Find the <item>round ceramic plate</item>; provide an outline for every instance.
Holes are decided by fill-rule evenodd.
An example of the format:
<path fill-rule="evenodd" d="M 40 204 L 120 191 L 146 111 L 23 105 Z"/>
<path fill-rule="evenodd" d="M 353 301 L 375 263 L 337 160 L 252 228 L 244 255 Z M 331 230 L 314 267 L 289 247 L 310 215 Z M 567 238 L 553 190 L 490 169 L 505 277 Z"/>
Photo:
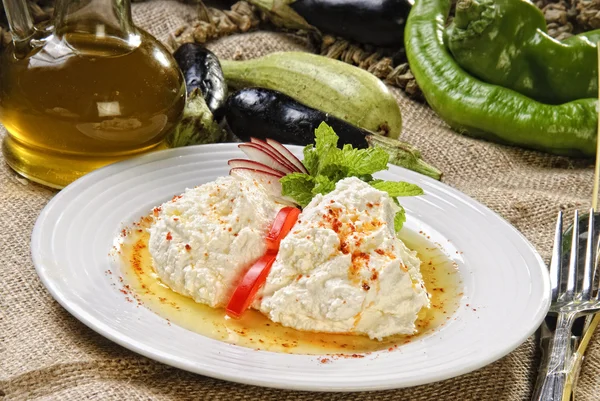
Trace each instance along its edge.
<path fill-rule="evenodd" d="M 382 179 L 410 181 L 419 185 L 426 191 L 424 196 L 401 199 L 407 213 L 406 230 L 426 232 L 458 264 L 464 287 L 464 296 L 454 317 L 448 323 L 392 352 L 376 352 L 361 358 L 340 359 L 328 364 L 319 363 L 319 358 L 313 355 L 294 355 L 254 350 L 213 340 L 177 326 L 165 324 L 165 320 L 149 310 L 126 301 L 104 272 L 114 264 L 108 253 L 123 226 L 138 220 L 155 206 L 192 187 L 228 174 L 227 159 L 244 157 L 235 144 L 215 144 L 167 150 L 108 166 L 79 179 L 55 196 L 43 210 L 33 230 L 31 247 L 35 266 L 42 281 L 54 298 L 73 315 L 98 333 L 133 351 L 166 364 L 207 376 L 249 384 L 299 390 L 332 391 L 353 391 L 386 389 L 418 385 L 454 377 L 484 366 L 509 353 L 533 333 L 542 321 L 549 306 L 549 281 L 545 265 L 530 243 L 514 228 L 495 213 L 463 194 L 439 182 L 395 166 L 377 176 Z M 300 156 L 301 148 L 293 147 L 294 152 Z"/>

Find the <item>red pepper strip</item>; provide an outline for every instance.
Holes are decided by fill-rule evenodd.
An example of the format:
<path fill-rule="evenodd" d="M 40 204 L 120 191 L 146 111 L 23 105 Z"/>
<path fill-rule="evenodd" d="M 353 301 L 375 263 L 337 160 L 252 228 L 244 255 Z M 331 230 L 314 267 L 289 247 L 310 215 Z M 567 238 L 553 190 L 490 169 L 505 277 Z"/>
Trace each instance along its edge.
<path fill-rule="evenodd" d="M 234 318 L 239 318 L 242 314 L 250 305 L 254 299 L 256 293 L 264 284 L 271 267 L 277 256 L 277 252 L 267 251 L 267 253 L 254 263 L 245 274 L 241 282 L 236 288 L 228 303 L 226 310 L 227 315 Z"/>
<path fill-rule="evenodd" d="M 300 213 L 301 213 L 300 209 L 293 207 L 283 207 L 278 213 L 266 238 L 267 248 L 270 251 L 278 251 L 281 240 L 289 233 L 296 222 Z"/>

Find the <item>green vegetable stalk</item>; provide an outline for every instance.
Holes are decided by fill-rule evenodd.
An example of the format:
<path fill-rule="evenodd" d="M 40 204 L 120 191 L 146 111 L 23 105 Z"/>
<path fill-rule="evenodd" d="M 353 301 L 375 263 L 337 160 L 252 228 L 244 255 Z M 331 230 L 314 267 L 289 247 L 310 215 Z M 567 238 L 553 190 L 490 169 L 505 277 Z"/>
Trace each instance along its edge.
<path fill-rule="evenodd" d="M 590 157 L 595 156 L 597 116 L 595 99 L 582 99 L 559 105 L 543 104 L 509 89 L 480 81 L 461 68 L 449 52 L 443 40 L 445 23 L 450 9 L 450 0 L 416 0 L 407 21 L 405 44 L 407 56 L 412 71 L 430 106 L 454 129 L 464 134 L 493 141 L 546 151 L 555 154 Z"/>
<path fill-rule="evenodd" d="M 301 16 L 288 5 L 292 3 L 296 0 L 249 0 L 248 2 L 256 6 L 268 15 L 271 22 L 276 25 L 288 29 L 297 30 L 316 31 L 316 29 L 312 26 Z"/>
<path fill-rule="evenodd" d="M 372 174 L 387 169 L 389 155 L 383 150 L 379 148 L 356 149 L 349 145 L 345 145 L 342 149 L 338 148 L 338 137 L 331 127 L 323 122 L 315 131 L 315 145 L 309 145 L 304 148 L 304 158 L 303 163 L 309 173 L 296 173 L 288 174 L 280 180 L 282 187 L 282 195 L 291 197 L 302 207 L 307 206 L 316 194 L 326 194 L 334 190 L 337 182 L 348 177 L 357 177 L 368 183 L 375 188 L 388 193 L 400 208 L 395 217 L 395 228 L 398 232 L 405 221 L 405 213 L 396 198 L 406 196 L 415 196 L 423 194 L 423 190 L 417 185 L 405 182 L 393 182 L 374 179 Z"/>
<path fill-rule="evenodd" d="M 585 98 L 596 98 L 598 89 L 597 49 L 595 43 L 589 40 L 597 37 L 600 31 L 574 36 L 563 42 L 559 42 L 548 35 L 545 19 L 541 11 L 528 0 L 458 0 L 454 19 L 446 31 L 447 45 L 457 63 L 470 73 L 486 82 L 512 89 L 541 102 L 552 104 L 559 104 Z"/>
<path fill-rule="evenodd" d="M 214 120 L 212 115 L 199 89 L 195 89 L 189 95 L 186 101 L 182 119 L 171 134 L 167 137 L 167 144 L 171 147 L 178 147 L 219 142 L 225 138 L 225 132 Z"/>
<path fill-rule="evenodd" d="M 378 135 L 369 135 L 365 137 L 370 147 L 383 149 L 389 156 L 389 163 L 411 170 L 430 177 L 437 180 L 441 180 L 442 174 L 440 170 L 424 161 L 419 150 L 410 144 L 397 140 Z"/>

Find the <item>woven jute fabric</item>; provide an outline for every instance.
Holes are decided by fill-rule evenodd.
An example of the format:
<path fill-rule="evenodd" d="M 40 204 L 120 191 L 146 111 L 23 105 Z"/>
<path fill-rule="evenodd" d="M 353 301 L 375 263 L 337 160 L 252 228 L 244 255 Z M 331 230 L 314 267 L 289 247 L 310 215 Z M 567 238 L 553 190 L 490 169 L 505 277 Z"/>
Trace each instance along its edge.
<path fill-rule="evenodd" d="M 181 371 L 137 355 L 109 341 L 86 327 L 57 304 L 43 286 L 35 272 L 30 255 L 30 237 L 34 223 L 40 211 L 57 192 L 21 179 L 0 160 L 0 399 L 13 400 L 288 400 L 495 400 L 527 400 L 531 395 L 539 356 L 533 336 L 507 356 L 484 368 L 450 380 L 408 389 L 367 393 L 315 393 L 283 391 L 230 383 Z M 562 209 L 570 213 L 576 208 L 584 209 L 590 206 L 593 177 L 592 162 L 541 154 L 474 140 L 454 133 L 425 105 L 413 102 L 398 91 L 393 91 L 403 112 L 404 124 L 402 138 L 421 148 L 424 158 L 444 171 L 443 181 L 485 204 L 509 221 L 531 241 L 547 261 L 550 253 L 556 211 Z M 274 51 L 311 50 L 303 39 L 287 34 L 268 32 L 256 32 L 219 39 L 208 46 L 220 57 L 241 59 L 257 57 Z M 165 41 L 173 30 L 194 19 L 195 7 L 175 2 L 156 1 L 134 5 L 134 18 L 137 24 Z M 576 395 L 578 400 L 591 401 L 600 399 L 600 330 L 588 349 Z"/>

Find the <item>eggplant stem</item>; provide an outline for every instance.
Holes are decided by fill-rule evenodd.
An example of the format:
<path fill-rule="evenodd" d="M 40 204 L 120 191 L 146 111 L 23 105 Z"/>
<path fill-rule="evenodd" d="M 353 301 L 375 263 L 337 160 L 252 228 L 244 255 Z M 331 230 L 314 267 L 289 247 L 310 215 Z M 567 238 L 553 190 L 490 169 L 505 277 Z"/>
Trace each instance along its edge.
<path fill-rule="evenodd" d="M 387 152 L 390 156 L 389 163 L 417 172 L 437 180 L 441 180 L 443 173 L 438 169 L 422 159 L 420 151 L 410 144 L 394 139 L 379 135 L 373 134 L 365 137 L 370 147 L 375 147 L 380 148 Z"/>

